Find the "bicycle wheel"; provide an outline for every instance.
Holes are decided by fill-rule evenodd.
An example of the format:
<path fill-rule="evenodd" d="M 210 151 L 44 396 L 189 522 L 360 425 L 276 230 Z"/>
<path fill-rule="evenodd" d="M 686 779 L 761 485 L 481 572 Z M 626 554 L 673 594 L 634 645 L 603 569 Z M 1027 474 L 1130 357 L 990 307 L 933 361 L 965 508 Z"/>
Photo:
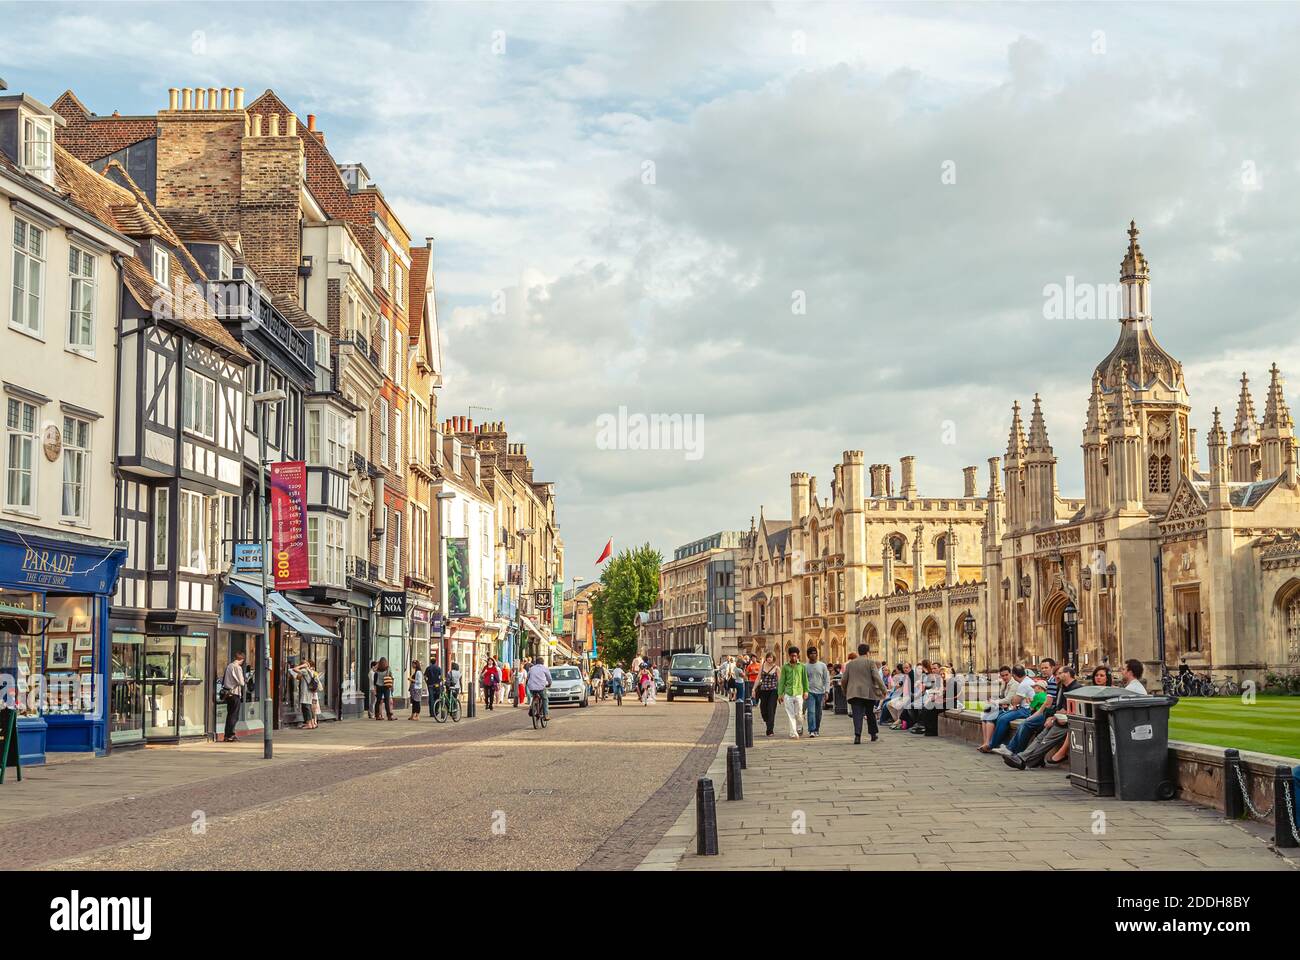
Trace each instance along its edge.
<path fill-rule="evenodd" d="M 529 710 L 529 714 L 535 730 L 541 726 L 541 718 L 538 704 L 535 699 L 530 703 Z"/>
<path fill-rule="evenodd" d="M 451 697 L 448 711 L 449 715 L 453 722 L 458 722 L 460 718 L 460 708 L 459 699 L 456 697 Z"/>
<path fill-rule="evenodd" d="M 439 723 L 445 723 L 447 719 L 447 707 L 444 699 L 441 697 L 432 704 L 431 714 L 434 720 Z"/>

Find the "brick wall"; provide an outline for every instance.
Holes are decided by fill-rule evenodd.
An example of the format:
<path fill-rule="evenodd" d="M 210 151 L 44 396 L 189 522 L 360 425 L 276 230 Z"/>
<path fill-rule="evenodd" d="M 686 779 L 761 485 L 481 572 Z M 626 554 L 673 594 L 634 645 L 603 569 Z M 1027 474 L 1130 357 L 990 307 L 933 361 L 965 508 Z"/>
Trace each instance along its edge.
<path fill-rule="evenodd" d="M 242 111 L 160 111 L 157 116 L 158 205 L 163 208 L 173 207 L 199 210 L 209 213 L 222 230 L 232 232 L 240 230 L 238 206 L 241 188 L 241 145 L 246 124 Z"/>
<path fill-rule="evenodd" d="M 255 266 L 259 276 L 273 292 L 296 298 L 298 286 L 297 270 L 301 259 L 301 239 L 299 227 L 302 145 L 298 136 L 260 136 L 241 139 L 241 186 L 239 212 L 245 254 Z"/>

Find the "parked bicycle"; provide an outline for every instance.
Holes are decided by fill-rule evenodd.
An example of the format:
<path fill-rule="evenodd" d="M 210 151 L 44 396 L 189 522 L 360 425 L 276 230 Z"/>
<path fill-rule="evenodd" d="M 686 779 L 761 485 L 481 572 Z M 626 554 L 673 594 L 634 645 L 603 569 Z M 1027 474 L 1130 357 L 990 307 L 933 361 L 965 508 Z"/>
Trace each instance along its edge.
<path fill-rule="evenodd" d="M 452 684 L 443 683 L 439 697 L 432 703 L 431 712 L 434 720 L 439 723 L 445 723 L 449 717 L 454 722 L 458 722 L 460 718 L 459 692 Z"/>

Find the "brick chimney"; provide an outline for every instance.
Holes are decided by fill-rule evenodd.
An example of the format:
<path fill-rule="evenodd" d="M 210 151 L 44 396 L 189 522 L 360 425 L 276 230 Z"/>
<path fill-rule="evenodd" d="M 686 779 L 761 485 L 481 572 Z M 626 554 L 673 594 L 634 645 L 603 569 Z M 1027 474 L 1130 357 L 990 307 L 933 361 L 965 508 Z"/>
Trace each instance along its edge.
<path fill-rule="evenodd" d="M 901 458 L 900 462 L 901 470 L 901 486 L 900 495 L 905 499 L 914 501 L 917 497 L 917 488 L 915 478 L 915 456 L 909 455 Z"/>
<path fill-rule="evenodd" d="M 963 498 L 975 498 L 978 496 L 977 489 L 977 481 L 976 477 L 978 468 L 975 466 L 968 466 L 963 468 L 964 484 Z"/>

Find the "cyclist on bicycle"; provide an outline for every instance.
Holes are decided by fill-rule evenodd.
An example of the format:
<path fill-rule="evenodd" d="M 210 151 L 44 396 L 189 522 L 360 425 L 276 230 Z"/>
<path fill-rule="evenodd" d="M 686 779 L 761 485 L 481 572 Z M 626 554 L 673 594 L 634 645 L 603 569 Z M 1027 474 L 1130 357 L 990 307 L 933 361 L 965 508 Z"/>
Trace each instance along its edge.
<path fill-rule="evenodd" d="M 442 695 L 443 672 L 438 662 L 438 653 L 431 651 L 430 656 L 430 661 L 424 672 L 424 676 L 430 708 L 430 716 L 433 717 L 434 707 Z"/>
<path fill-rule="evenodd" d="M 544 663 L 541 656 L 537 655 L 528 669 L 527 674 L 526 688 L 531 702 L 533 694 L 540 694 L 544 717 L 549 720 L 549 700 L 547 690 L 551 685 L 552 681 L 550 672 Z"/>
<path fill-rule="evenodd" d="M 621 696 L 624 688 L 624 679 L 625 675 L 622 666 L 616 664 L 611 671 L 610 680 L 610 693 L 616 696 Z"/>
<path fill-rule="evenodd" d="M 605 698 L 604 679 L 605 681 L 605 670 L 600 661 L 597 660 L 591 671 L 591 683 L 595 699 L 599 701 Z"/>

